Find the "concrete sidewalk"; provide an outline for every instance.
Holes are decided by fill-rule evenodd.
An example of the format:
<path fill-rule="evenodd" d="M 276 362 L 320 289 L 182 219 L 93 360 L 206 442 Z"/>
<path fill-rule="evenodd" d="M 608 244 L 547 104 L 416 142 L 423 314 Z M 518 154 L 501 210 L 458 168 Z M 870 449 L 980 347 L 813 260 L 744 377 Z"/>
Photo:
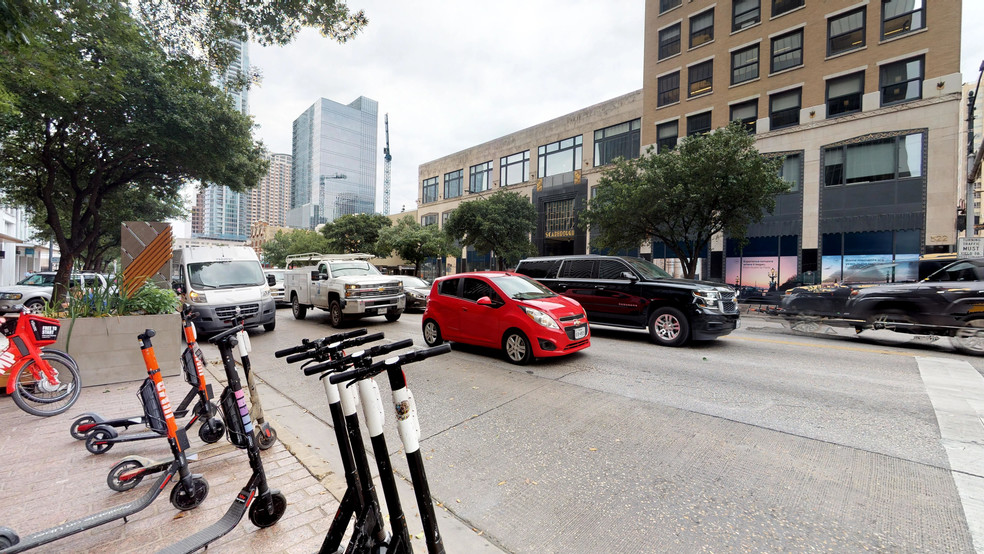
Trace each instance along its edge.
<path fill-rule="evenodd" d="M 138 455 L 157 460 L 171 458 L 165 438 L 116 444 L 106 454 L 94 455 L 68 433 L 71 424 L 81 412 L 96 412 L 107 418 L 141 415 L 142 409 L 136 395 L 140 382 L 84 388 L 78 403 L 65 414 L 42 419 L 21 411 L 8 396 L 0 398 L 0 526 L 12 528 L 21 537 L 129 502 L 145 494 L 157 476 L 148 477 L 131 491 L 121 493 L 110 490 L 105 482 L 111 467 L 127 455 Z M 271 488 L 284 492 L 288 502 L 286 513 L 275 526 L 258 530 L 245 517 L 234 530 L 209 546 L 209 552 L 317 552 L 329 527 L 345 488 L 339 458 L 323 454 L 332 448 L 316 448 L 311 445 L 334 445 L 334 434 L 330 428 L 269 387 L 260 384 L 260 393 L 268 420 L 278 432 L 280 441 L 261 455 Z M 146 552 L 161 549 L 219 520 L 251 474 L 246 452 L 232 447 L 225 438 L 213 445 L 205 445 L 198 437 L 198 423 L 188 431 L 192 452 L 200 452 L 199 460 L 191 463 L 191 471 L 205 476 L 211 489 L 205 501 L 195 510 L 180 512 L 169 503 L 170 485 L 150 506 L 127 519 L 111 522 L 38 548 L 37 552 Z M 447 552 L 497 552 L 501 551 L 439 506 L 435 507 Z M 410 484 L 397 478 L 415 553 L 427 552 Z M 179 376 L 164 379 L 174 407 L 190 388 Z M 209 364 L 212 386 L 218 396 L 224 381 L 221 367 Z M 120 434 L 144 433 L 147 429 L 132 427 Z"/>

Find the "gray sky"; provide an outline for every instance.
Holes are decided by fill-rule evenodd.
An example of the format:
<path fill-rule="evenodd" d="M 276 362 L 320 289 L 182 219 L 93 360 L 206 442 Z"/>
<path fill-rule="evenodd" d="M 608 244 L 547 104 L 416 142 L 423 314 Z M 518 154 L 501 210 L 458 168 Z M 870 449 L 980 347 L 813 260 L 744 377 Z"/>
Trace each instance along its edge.
<path fill-rule="evenodd" d="M 383 114 L 389 113 L 392 162 L 391 213 L 416 208 L 418 165 L 440 157 L 641 88 L 642 83 L 644 0 L 503 0 L 487 3 L 429 0 L 398 2 L 379 0 L 347 0 L 350 9 L 364 9 L 370 22 L 364 31 L 346 44 L 338 44 L 307 29 L 287 47 L 265 48 L 251 44 L 250 63 L 263 71 L 263 82 L 250 91 L 250 110 L 259 126 L 257 136 L 273 152 L 291 153 L 291 122 L 320 97 L 347 104 L 362 94 L 379 102 L 378 209 L 382 209 L 383 167 Z M 984 0 L 963 0 L 962 65 L 963 81 L 976 81 L 979 66 L 984 57 Z M 966 30 L 976 22 L 976 33 Z M 945 6 L 950 0 L 935 3 Z"/>

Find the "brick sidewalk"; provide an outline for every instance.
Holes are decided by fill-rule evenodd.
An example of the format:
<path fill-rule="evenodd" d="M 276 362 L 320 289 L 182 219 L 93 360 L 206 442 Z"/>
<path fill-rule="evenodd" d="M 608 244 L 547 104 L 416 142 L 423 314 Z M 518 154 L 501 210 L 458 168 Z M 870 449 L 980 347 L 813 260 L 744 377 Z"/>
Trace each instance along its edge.
<path fill-rule="evenodd" d="M 121 493 L 110 490 L 106 483 L 107 473 L 116 462 L 130 454 L 156 459 L 170 459 L 170 450 L 164 438 L 118 444 L 102 455 L 89 454 L 82 442 L 70 437 L 69 428 L 77 415 L 91 410 L 105 417 L 135 416 L 143 412 L 136 395 L 139 381 L 123 384 L 84 388 L 78 402 L 64 414 L 42 419 L 21 411 L 7 395 L 0 398 L 0 525 L 14 529 L 21 537 L 134 500 L 147 492 L 158 476 L 150 476 L 131 491 Z M 36 552 L 152 552 L 171 544 L 220 519 L 251 474 L 246 451 L 233 448 L 224 438 L 214 445 L 204 445 L 198 437 L 198 423 L 188 433 L 192 451 L 204 450 L 200 460 L 190 463 L 192 472 L 204 475 L 211 489 L 205 501 L 195 510 L 180 512 L 169 503 L 170 486 L 148 507 L 130 517 L 127 523 L 118 520 L 43 546 Z M 261 454 L 270 486 L 286 494 L 288 505 L 286 513 L 276 525 L 266 529 L 256 529 L 245 516 L 234 530 L 209 546 L 209 552 L 317 552 L 339 503 L 280 442 Z M 172 405 L 176 405 L 190 387 L 179 376 L 165 379 Z M 127 434 L 147 431 L 143 426 L 129 428 Z M 213 382 L 217 394 L 221 389 L 220 383 Z"/>

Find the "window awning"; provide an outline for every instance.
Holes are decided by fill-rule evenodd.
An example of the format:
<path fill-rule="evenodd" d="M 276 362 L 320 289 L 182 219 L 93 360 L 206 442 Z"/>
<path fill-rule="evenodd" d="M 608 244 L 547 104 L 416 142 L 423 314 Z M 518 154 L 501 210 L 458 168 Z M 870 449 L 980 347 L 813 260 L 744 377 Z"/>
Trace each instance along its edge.
<path fill-rule="evenodd" d="M 0 241 L 6 242 L 21 243 L 26 242 L 22 240 L 12 236 L 1 233 L 0 234 Z"/>

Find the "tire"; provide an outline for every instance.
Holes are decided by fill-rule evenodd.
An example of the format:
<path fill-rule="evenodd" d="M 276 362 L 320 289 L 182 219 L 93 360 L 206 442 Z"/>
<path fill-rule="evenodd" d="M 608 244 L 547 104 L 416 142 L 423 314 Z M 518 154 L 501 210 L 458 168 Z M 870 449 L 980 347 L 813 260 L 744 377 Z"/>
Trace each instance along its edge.
<path fill-rule="evenodd" d="M 263 324 L 263 328 L 265 332 L 271 332 L 275 330 L 276 326 L 276 319 L 272 322 L 267 324 Z"/>
<path fill-rule="evenodd" d="M 389 322 L 395 322 L 399 320 L 403 312 L 401 311 L 392 311 L 394 312 L 387 311 L 385 315 L 385 319 Z"/>
<path fill-rule="evenodd" d="M 980 356 L 984 356 L 984 319 L 976 319 L 967 322 L 965 327 L 958 330 L 955 336 L 951 337 L 951 344 L 959 351 L 966 354 Z"/>
<path fill-rule="evenodd" d="M 5 527 L 0 527 L 0 549 L 4 549 L 19 543 L 19 537 L 12 529 Z"/>
<path fill-rule="evenodd" d="M 89 416 L 82 416 L 73 422 L 70 428 L 70 433 L 72 437 L 78 440 L 85 440 L 89 431 L 91 431 L 97 423 L 93 417 Z M 85 431 L 79 429 L 85 425 Z"/>
<path fill-rule="evenodd" d="M 439 325 L 433 319 L 429 319 L 423 322 L 422 331 L 425 343 L 430 347 L 436 346 L 442 344 L 444 341 L 442 337 Z"/>
<path fill-rule="evenodd" d="M 265 528 L 274 525 L 284 515 L 287 505 L 286 497 L 278 491 L 271 491 L 271 501 L 272 507 L 269 512 L 262 498 L 257 498 L 250 507 L 248 516 L 252 524 L 259 528 Z"/>
<path fill-rule="evenodd" d="M 201 475 L 193 475 L 191 489 L 187 490 L 183 481 L 179 480 L 172 489 L 170 496 L 170 500 L 173 506 L 182 511 L 186 511 L 196 508 L 204 501 L 208 494 L 209 488 L 207 481 Z"/>
<path fill-rule="evenodd" d="M 42 312 L 44 308 L 46 303 L 44 300 L 35 298 L 30 300 L 24 304 L 24 308 L 28 310 L 31 313 L 38 313 Z"/>
<path fill-rule="evenodd" d="M 119 492 L 124 492 L 132 489 L 138 485 L 142 480 L 144 476 L 144 472 L 138 472 L 131 476 L 124 478 L 125 474 L 144 467 L 140 461 L 131 459 L 119 462 L 112 467 L 107 477 L 107 484 L 110 489 Z"/>
<path fill-rule="evenodd" d="M 108 426 L 104 425 L 100 425 L 93 429 L 87 437 L 85 445 L 87 450 L 91 453 L 97 455 L 102 454 L 110 450 L 114 444 L 113 442 L 104 442 L 110 439 L 116 438 L 118 435 L 115 430 Z"/>
<path fill-rule="evenodd" d="M 257 445 L 260 450 L 267 450 L 275 444 L 277 440 L 277 434 L 275 429 L 271 427 L 268 422 L 256 427 L 256 439 Z"/>
<path fill-rule="evenodd" d="M 675 308 L 669 307 L 663 307 L 654 311 L 649 320 L 648 327 L 651 339 L 655 343 L 661 346 L 677 347 L 686 343 L 690 335 L 689 323 L 684 314 Z"/>
<path fill-rule="evenodd" d="M 16 382 L 12 396 L 15 403 L 24 411 L 35 416 L 45 417 L 60 414 L 69 409 L 77 400 L 81 391 L 81 381 L 77 366 L 71 358 L 57 352 L 42 351 L 41 358 L 57 372 L 59 384 L 54 388 L 39 370 L 39 378 L 34 375 L 35 363 L 32 359 L 24 364 L 15 376 Z"/>
<path fill-rule="evenodd" d="M 336 299 L 330 300 L 329 309 L 329 324 L 334 328 L 338 328 L 342 325 L 344 318 L 340 302 Z"/>
<path fill-rule="evenodd" d="M 307 311 L 307 307 L 299 303 L 298 299 L 296 294 L 292 294 L 291 300 L 291 304 L 292 314 L 295 319 L 300 320 L 305 319 Z"/>
<path fill-rule="evenodd" d="M 894 331 L 898 329 L 908 330 L 909 326 L 897 327 L 893 324 L 899 323 L 908 324 L 913 323 L 913 319 L 903 311 L 892 309 L 880 310 L 874 314 L 869 318 L 869 322 L 873 325 L 875 329 L 884 329 Z"/>
<path fill-rule="evenodd" d="M 534 359 L 532 347 L 528 338 L 520 331 L 514 329 L 507 332 L 502 341 L 502 348 L 509 362 L 518 365 L 525 365 L 529 363 Z"/>
<path fill-rule="evenodd" d="M 225 426 L 221 419 L 213 416 L 212 418 L 205 420 L 199 429 L 198 434 L 201 440 L 208 444 L 214 443 L 221 439 L 225 431 Z"/>

